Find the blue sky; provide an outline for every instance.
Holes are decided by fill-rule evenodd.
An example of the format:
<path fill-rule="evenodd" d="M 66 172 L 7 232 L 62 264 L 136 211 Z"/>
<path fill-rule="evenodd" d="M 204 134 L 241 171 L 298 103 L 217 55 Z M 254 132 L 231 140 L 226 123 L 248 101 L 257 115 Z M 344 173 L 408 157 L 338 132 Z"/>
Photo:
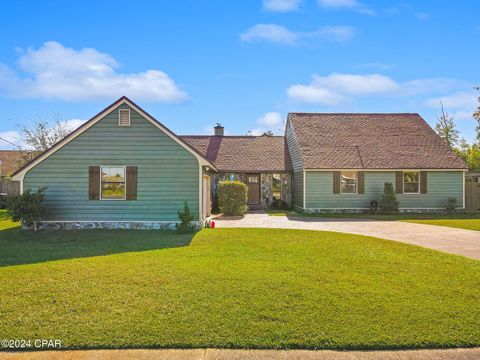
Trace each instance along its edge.
<path fill-rule="evenodd" d="M 478 61 L 480 48 L 480 3 L 473 1 L 415 1 L 305 0 L 244 0 L 180 1 L 87 1 L 77 2 L 55 1 L 5 1 L 1 3 L 0 42 L 0 137 L 19 143 L 18 125 L 30 124 L 38 118 L 54 119 L 56 113 L 73 127 L 91 117 L 122 95 L 126 95 L 178 134 L 208 134 L 215 122 L 222 122 L 228 134 L 260 133 L 269 129 L 281 134 L 287 112 L 418 112 L 431 124 L 435 123 L 442 99 L 446 110 L 454 116 L 463 136 L 473 141 L 475 124 L 471 116 L 475 108 L 478 94 L 472 87 L 480 84 Z M 0 141 L 0 148 L 11 148 L 7 143 Z"/>

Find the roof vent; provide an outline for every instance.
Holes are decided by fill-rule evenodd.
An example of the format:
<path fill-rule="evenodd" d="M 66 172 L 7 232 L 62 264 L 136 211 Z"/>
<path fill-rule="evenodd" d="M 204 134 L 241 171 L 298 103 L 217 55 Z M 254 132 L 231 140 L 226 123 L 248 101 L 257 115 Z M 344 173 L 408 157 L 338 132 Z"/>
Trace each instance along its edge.
<path fill-rule="evenodd" d="M 214 127 L 214 135 L 217 136 L 224 136 L 224 128 L 220 123 L 216 123 L 218 124 Z"/>
<path fill-rule="evenodd" d="M 130 110 L 128 109 L 120 109 L 119 112 L 119 120 L 118 125 L 121 126 L 130 126 Z"/>

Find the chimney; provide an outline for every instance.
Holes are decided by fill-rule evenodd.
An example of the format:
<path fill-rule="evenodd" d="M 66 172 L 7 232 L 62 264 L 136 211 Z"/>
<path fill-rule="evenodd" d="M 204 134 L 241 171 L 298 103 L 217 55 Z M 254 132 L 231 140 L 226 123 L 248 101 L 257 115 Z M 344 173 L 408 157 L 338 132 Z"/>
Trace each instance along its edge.
<path fill-rule="evenodd" d="M 224 136 L 224 128 L 220 123 L 216 123 L 218 124 L 214 127 L 214 135 L 217 136 Z"/>

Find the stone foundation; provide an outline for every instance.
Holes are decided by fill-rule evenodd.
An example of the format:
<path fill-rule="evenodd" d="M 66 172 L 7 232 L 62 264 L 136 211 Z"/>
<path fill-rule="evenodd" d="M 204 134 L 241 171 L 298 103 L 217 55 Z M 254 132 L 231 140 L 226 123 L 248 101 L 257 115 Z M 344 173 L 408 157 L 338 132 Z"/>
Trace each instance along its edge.
<path fill-rule="evenodd" d="M 296 210 L 306 213 L 313 214 L 370 214 L 372 213 L 370 209 L 307 209 L 303 210 L 297 207 Z M 447 211 L 442 209 L 400 209 L 398 213 L 405 214 L 409 213 L 414 214 L 438 214 L 447 213 Z M 464 213 L 464 209 L 458 209 L 453 213 Z M 379 210 L 375 214 L 382 214 Z"/>
<path fill-rule="evenodd" d="M 177 222 L 171 221 L 173 222 L 106 222 L 82 221 L 76 222 L 46 221 L 44 222 L 39 222 L 37 226 L 39 230 L 69 230 L 92 229 L 114 229 L 137 230 L 175 230 Z M 200 229 L 201 227 L 199 222 L 194 222 L 197 229 Z M 22 229 L 30 229 L 32 228 L 22 225 Z"/>

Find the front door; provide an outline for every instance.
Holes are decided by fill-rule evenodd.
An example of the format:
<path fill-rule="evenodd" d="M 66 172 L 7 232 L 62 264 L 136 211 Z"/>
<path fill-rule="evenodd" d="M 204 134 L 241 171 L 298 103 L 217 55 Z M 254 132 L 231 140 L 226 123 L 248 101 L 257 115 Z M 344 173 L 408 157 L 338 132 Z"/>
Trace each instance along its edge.
<path fill-rule="evenodd" d="M 248 197 L 247 205 L 259 205 L 260 203 L 260 175 L 258 174 L 247 174 Z"/>

